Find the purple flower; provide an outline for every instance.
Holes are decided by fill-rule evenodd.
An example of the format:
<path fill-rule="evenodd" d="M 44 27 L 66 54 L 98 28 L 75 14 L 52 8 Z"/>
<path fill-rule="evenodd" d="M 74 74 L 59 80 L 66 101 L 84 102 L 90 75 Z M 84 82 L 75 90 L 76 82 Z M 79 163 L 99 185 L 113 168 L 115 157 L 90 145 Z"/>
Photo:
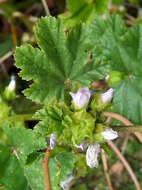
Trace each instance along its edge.
<path fill-rule="evenodd" d="M 91 93 L 88 87 L 83 87 L 85 88 L 79 88 L 77 92 L 75 93 L 70 92 L 70 94 L 73 100 L 73 103 L 76 109 L 81 109 L 87 107 L 88 104 L 91 96 Z"/>
<path fill-rule="evenodd" d="M 82 152 L 85 151 L 86 145 L 85 141 L 84 141 L 79 145 L 75 144 L 75 147 L 82 150 Z"/>
<path fill-rule="evenodd" d="M 51 150 L 54 149 L 54 148 L 56 144 L 56 134 L 54 133 L 52 133 L 50 137 L 50 146 Z"/>

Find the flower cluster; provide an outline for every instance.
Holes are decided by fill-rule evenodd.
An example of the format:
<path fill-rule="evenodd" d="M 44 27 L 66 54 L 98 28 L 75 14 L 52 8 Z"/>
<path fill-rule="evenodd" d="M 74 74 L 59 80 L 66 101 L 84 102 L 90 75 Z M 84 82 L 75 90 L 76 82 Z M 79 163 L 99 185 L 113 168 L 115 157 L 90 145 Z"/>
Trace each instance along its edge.
<path fill-rule="evenodd" d="M 76 93 L 70 92 L 71 98 L 72 96 L 72 101 L 73 109 L 75 110 L 76 114 L 80 114 L 80 110 L 88 110 L 85 108 L 87 108 L 91 100 L 91 97 L 93 93 L 90 91 L 88 87 L 83 87 L 85 88 L 79 88 L 77 92 Z M 91 168 L 97 167 L 98 165 L 98 158 L 101 148 L 101 147 L 100 143 L 96 142 L 89 144 L 85 142 L 85 139 L 84 139 L 81 144 L 74 144 L 74 146 L 82 151 L 85 151 L 87 147 L 86 156 L 86 161 L 87 165 Z M 111 128 L 106 128 L 106 126 L 99 134 L 103 140 L 113 140 L 117 138 L 118 138 L 118 133 Z M 112 99 L 114 94 L 114 90 L 111 88 L 105 92 L 101 94 L 100 94 L 99 98 L 101 102 L 101 104 L 105 104 L 105 105 L 110 102 L 111 102 Z M 54 149 L 56 142 L 56 134 L 54 133 L 52 133 L 50 137 L 50 148 L 53 149 Z M 83 117 L 82 119 L 84 119 Z"/>

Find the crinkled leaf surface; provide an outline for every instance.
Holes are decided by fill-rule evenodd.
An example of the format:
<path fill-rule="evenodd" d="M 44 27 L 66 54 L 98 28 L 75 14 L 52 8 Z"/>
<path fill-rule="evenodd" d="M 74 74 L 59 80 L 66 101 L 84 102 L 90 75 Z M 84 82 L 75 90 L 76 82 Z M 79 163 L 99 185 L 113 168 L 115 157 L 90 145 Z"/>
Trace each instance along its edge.
<path fill-rule="evenodd" d="M 18 189 L 28 190 L 29 188 L 26 178 L 25 178 L 23 170 L 20 165 L 15 155 L 13 153 L 12 155 L 12 150 L 7 146 L 0 142 L 0 184 L 4 185 L 3 186 L 2 190 L 20 190 Z"/>
<path fill-rule="evenodd" d="M 123 40 L 120 42 L 119 49 L 121 59 L 125 70 L 124 70 L 126 75 L 124 80 L 116 87 L 116 90 L 114 98 L 114 110 L 125 116 L 129 119 L 136 124 L 142 124 L 142 25 L 138 25 L 133 28 L 129 30 L 127 34 L 125 35 Z"/>
<path fill-rule="evenodd" d="M 4 131 L 7 136 L 9 140 L 9 144 L 12 148 L 16 150 L 17 154 L 18 166 L 20 163 L 21 170 L 23 171 L 29 186 L 32 188 L 30 189 L 39 190 L 44 190 L 44 177 L 42 165 L 42 161 L 44 157 L 44 153 L 43 151 L 47 146 L 44 138 L 39 136 L 37 137 L 35 132 L 34 131 L 34 130 L 22 128 L 12 127 L 8 124 L 5 124 L 4 129 Z M 61 181 L 67 178 L 68 176 L 72 171 L 74 167 L 75 158 L 73 154 L 65 151 L 66 152 L 57 153 L 56 156 L 51 157 L 49 165 L 52 187 L 53 190 L 57 190 L 61 188 L 59 185 Z M 16 167 L 14 164 L 14 166 L 10 164 L 11 172 L 13 172 L 13 168 L 11 168 L 12 167 Z M 3 159 L 3 163 L 4 161 L 6 159 Z"/>
<path fill-rule="evenodd" d="M 97 31 L 96 36 L 98 40 L 97 46 L 101 50 L 96 52 L 102 61 L 109 61 L 111 68 L 111 70 L 116 71 L 123 73 L 124 77 L 120 84 L 115 88 L 114 101 L 113 100 L 114 106 L 114 111 L 115 111 L 123 115 L 135 123 L 140 124 L 142 123 L 142 25 L 137 25 L 127 30 L 119 16 L 114 16 L 105 21 L 100 20 L 96 21 L 92 28 Z M 102 36 L 99 38 L 99 34 Z M 100 48 L 99 44 L 100 42 Z"/>
<path fill-rule="evenodd" d="M 11 127 L 11 125 L 7 124 L 4 127 L 4 131 L 7 136 L 9 140 L 9 144 L 15 149 L 17 153 L 17 157 L 21 167 L 23 168 L 24 174 L 24 175 L 26 178 L 30 187 L 35 190 L 44 190 L 44 180 L 42 166 L 42 162 L 43 156 L 42 154 L 37 157 L 33 162 L 29 164 L 27 163 L 26 162 L 28 155 L 34 152 L 34 151 L 38 151 L 43 149 L 46 148 L 46 143 L 44 139 L 42 138 L 38 138 L 38 140 L 31 129 L 26 129 L 22 127 L 20 128 L 15 127 Z"/>
<path fill-rule="evenodd" d="M 61 153 L 56 155 L 55 157 L 50 160 L 49 165 L 49 170 L 52 175 L 51 176 L 51 182 L 53 189 L 54 190 L 59 190 L 61 189 L 60 185 L 61 181 L 66 180 L 72 172 L 72 171 L 74 167 L 75 160 L 75 156 L 71 153 L 67 152 L 61 152 Z"/>
<path fill-rule="evenodd" d="M 68 81 L 76 81 L 81 83 L 84 85 L 88 85 L 94 80 L 98 79 L 103 78 L 104 74 L 105 68 L 100 65 L 96 67 L 95 57 L 92 62 L 90 59 L 90 54 L 94 46 L 94 45 L 91 41 L 91 32 L 86 25 L 82 24 L 72 31 L 67 35 L 63 31 L 62 22 L 52 17 L 46 17 L 40 19 L 37 25 L 36 30 L 36 34 L 38 43 L 40 48 L 34 48 L 29 45 L 20 47 L 16 49 L 15 59 L 16 61 L 16 66 L 22 69 L 21 74 L 22 78 L 26 80 L 33 80 L 34 82 L 30 87 L 30 88 L 25 90 L 25 95 L 34 101 L 42 103 L 48 103 L 56 97 L 58 100 L 62 100 L 64 96 L 64 90 L 65 86 Z"/>

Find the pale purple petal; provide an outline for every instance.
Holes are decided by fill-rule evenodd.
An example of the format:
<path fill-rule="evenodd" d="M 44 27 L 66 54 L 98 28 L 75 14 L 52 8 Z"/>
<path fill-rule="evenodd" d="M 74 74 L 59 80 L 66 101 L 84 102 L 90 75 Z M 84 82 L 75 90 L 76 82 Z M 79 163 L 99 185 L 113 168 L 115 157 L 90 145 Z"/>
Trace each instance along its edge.
<path fill-rule="evenodd" d="M 103 103 L 111 102 L 112 99 L 114 94 L 114 90 L 115 89 L 111 88 L 110 89 L 105 92 L 106 93 L 101 94 L 101 99 Z"/>
<path fill-rule="evenodd" d="M 118 133 L 110 128 L 106 129 L 104 129 L 106 130 L 102 132 L 103 137 L 105 138 L 103 139 L 109 140 L 113 140 L 117 138 L 118 138 Z"/>
<path fill-rule="evenodd" d="M 91 95 L 90 91 L 88 87 L 83 87 L 85 88 L 79 88 L 77 92 L 75 93 L 70 92 L 69 94 L 70 94 L 73 100 L 73 102 L 74 106 L 78 109 L 84 108 L 88 105 Z"/>
<path fill-rule="evenodd" d="M 98 167 L 98 156 L 100 152 L 100 144 L 96 144 L 98 143 L 94 144 L 90 144 L 88 147 L 86 154 L 86 161 L 87 165 L 91 168 Z"/>
<path fill-rule="evenodd" d="M 54 149 L 54 148 L 56 144 L 56 134 L 52 133 L 50 137 L 50 146 L 51 150 Z"/>
<path fill-rule="evenodd" d="M 83 151 L 85 151 L 86 147 L 86 144 L 84 140 L 80 145 L 75 144 L 75 147 L 82 150 Z"/>

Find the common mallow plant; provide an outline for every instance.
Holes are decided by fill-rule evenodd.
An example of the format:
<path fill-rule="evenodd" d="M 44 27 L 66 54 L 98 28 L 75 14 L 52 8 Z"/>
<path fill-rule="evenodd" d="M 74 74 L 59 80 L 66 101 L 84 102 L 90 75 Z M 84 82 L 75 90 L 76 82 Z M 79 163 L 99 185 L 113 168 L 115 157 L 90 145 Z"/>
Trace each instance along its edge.
<path fill-rule="evenodd" d="M 19 75 L 25 80 L 30 81 L 30 87 L 24 90 L 24 95 L 31 100 L 37 105 L 35 114 L 30 114 L 16 115 L 16 112 L 7 109 L 10 98 L 3 92 L 0 100 L 5 112 L 1 117 L 4 132 L 9 141 L 8 148 L 12 147 L 18 158 L 15 162 L 19 164 L 22 169 L 21 172 L 27 179 L 30 189 L 39 190 L 49 189 L 56 190 L 65 189 L 70 186 L 83 175 L 88 177 L 88 172 L 91 172 L 90 168 L 94 168 L 93 173 L 99 165 L 99 158 L 101 149 L 107 152 L 110 140 L 117 140 L 118 136 L 117 126 L 114 128 L 111 121 L 107 121 L 107 111 L 123 113 L 125 117 L 129 117 L 135 123 L 140 123 L 142 120 L 139 107 L 141 100 L 142 89 L 141 80 L 142 72 L 137 70 L 141 65 L 140 49 L 132 51 L 133 46 L 126 47 L 130 44 L 137 43 L 134 47 L 138 48 L 141 47 L 139 37 L 140 25 L 132 29 L 127 29 L 127 35 L 122 36 L 126 28 L 122 31 L 120 40 L 120 32 L 113 31 L 110 36 L 111 40 L 102 40 L 102 31 L 97 26 L 105 26 L 104 30 L 103 39 L 107 39 L 108 31 L 111 32 L 114 25 L 115 17 L 109 18 L 109 22 L 100 20 L 98 25 L 97 20 L 93 27 L 82 24 L 65 32 L 62 21 L 49 16 L 41 18 L 38 22 L 35 30 L 37 42 L 36 48 L 30 45 L 26 45 L 16 48 L 15 57 L 15 63 L 17 67 L 21 69 Z M 8 92 L 15 91 L 15 82 L 12 78 L 10 83 L 7 87 Z M 26 121 L 35 120 L 35 125 L 33 129 L 27 129 Z M 117 44 L 112 47 L 111 41 L 118 43 L 122 52 L 118 52 Z M 94 81 L 98 84 L 103 84 L 96 88 L 92 86 Z M 123 67 L 128 74 L 123 78 Z M 110 74 L 113 72 L 118 73 L 116 81 L 115 75 Z M 117 22 L 122 24 L 121 20 L 117 16 Z M 136 51 L 137 60 L 134 61 L 134 55 Z M 109 73 L 109 79 L 105 80 L 105 78 Z M 104 46 L 107 50 L 107 55 L 103 48 Z M 134 89 L 133 93 L 127 93 Z M 128 52 L 135 52 L 132 55 Z M 117 36 L 117 40 L 113 39 Z M 129 43 L 125 42 L 129 39 Z M 5 101 L 8 101 L 7 106 Z"/>

